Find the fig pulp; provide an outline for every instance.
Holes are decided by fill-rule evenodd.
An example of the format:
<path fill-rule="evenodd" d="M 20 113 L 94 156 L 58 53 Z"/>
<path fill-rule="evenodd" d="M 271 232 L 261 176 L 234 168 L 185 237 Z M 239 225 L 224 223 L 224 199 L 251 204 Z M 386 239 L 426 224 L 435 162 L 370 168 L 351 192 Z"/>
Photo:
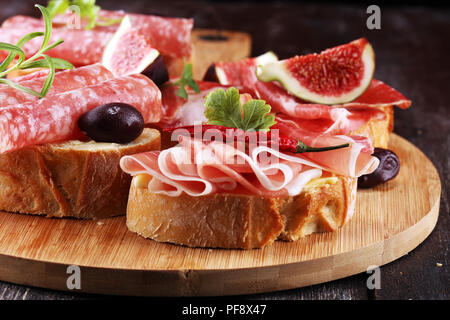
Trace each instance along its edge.
<path fill-rule="evenodd" d="M 242 69 L 243 68 L 255 67 L 259 65 L 264 65 L 269 63 L 278 61 L 277 56 L 273 52 L 269 51 L 259 56 L 252 58 L 245 59 L 240 61 L 226 62 L 218 62 L 211 65 L 207 70 L 204 76 L 203 80 L 206 81 L 217 82 L 223 85 L 238 85 L 241 83 Z"/>
<path fill-rule="evenodd" d="M 154 49 L 149 43 L 147 38 L 132 27 L 130 16 L 125 16 L 122 21 L 120 26 L 107 45 L 103 53 L 102 64 L 116 76 L 116 77 L 142 73 L 146 75 L 154 81 L 158 86 L 169 80 L 169 76 L 165 64 L 158 50 Z"/>
<path fill-rule="evenodd" d="M 302 56 L 296 56 L 292 58 L 276 62 L 258 66 L 257 73 L 258 79 L 265 82 L 274 81 L 278 82 L 291 94 L 303 100 L 327 105 L 338 104 L 349 102 L 355 99 L 363 93 L 371 83 L 375 67 L 374 54 L 372 47 L 366 39 L 362 38 L 349 43 L 326 50 L 319 54 L 310 54 Z"/>

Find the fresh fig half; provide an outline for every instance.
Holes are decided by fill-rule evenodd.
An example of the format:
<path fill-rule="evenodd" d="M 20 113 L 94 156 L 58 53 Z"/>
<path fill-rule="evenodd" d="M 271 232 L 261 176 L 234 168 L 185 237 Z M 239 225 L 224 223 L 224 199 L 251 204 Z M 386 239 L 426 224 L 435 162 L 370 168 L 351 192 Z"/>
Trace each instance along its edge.
<path fill-rule="evenodd" d="M 271 50 L 259 56 L 252 58 L 245 59 L 240 61 L 228 62 L 218 62 L 211 65 L 207 70 L 203 79 L 204 81 L 208 81 L 217 82 L 223 85 L 235 85 L 240 82 L 239 77 L 241 68 L 249 65 L 255 66 L 264 65 L 278 61 L 278 57 Z"/>
<path fill-rule="evenodd" d="M 102 64 L 116 76 L 122 76 L 143 73 L 150 77 L 156 84 L 160 84 L 168 80 L 168 73 L 159 51 L 152 47 L 145 36 L 139 33 L 137 29 L 133 28 L 130 17 L 127 15 L 123 18 L 119 27 L 116 32 L 108 43 L 104 50 L 102 58 Z"/>
<path fill-rule="evenodd" d="M 344 45 L 338 46 L 324 51 L 319 54 L 310 54 L 302 56 L 296 56 L 292 58 L 276 62 L 258 66 L 257 71 L 257 76 L 259 80 L 266 82 L 273 81 L 277 81 L 290 93 L 306 101 L 328 105 L 345 103 L 353 100 L 362 94 L 370 84 L 373 77 L 375 66 L 375 57 L 373 49 L 369 42 L 364 37 Z"/>

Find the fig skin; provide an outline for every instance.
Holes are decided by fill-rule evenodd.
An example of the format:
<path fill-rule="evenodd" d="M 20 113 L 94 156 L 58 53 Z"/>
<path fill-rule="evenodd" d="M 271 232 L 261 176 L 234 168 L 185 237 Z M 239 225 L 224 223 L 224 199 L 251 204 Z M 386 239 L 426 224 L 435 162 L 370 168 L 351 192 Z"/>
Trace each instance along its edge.
<path fill-rule="evenodd" d="M 220 83 L 218 82 L 220 82 L 217 76 L 216 69 L 214 64 L 211 64 L 208 68 L 203 78 L 203 81 L 214 82 Z"/>
<path fill-rule="evenodd" d="M 380 160 L 380 164 L 376 170 L 370 174 L 362 176 L 358 178 L 358 187 L 363 188 L 369 188 L 374 187 L 390 180 L 396 177 L 399 171 L 400 167 L 400 162 L 398 156 L 392 151 L 387 149 L 379 148 L 375 148 L 374 152 L 372 155 L 376 157 Z"/>
<path fill-rule="evenodd" d="M 151 79 L 155 84 L 159 87 L 166 82 L 169 81 L 169 74 L 164 61 L 163 57 L 160 55 L 141 73 Z"/>
<path fill-rule="evenodd" d="M 106 142 L 124 144 L 131 142 L 141 135 L 144 129 L 145 124 L 142 114 L 134 107 L 126 103 L 114 102 L 97 107 L 87 112 L 80 117 L 77 124 L 83 133 L 96 142 Z"/>

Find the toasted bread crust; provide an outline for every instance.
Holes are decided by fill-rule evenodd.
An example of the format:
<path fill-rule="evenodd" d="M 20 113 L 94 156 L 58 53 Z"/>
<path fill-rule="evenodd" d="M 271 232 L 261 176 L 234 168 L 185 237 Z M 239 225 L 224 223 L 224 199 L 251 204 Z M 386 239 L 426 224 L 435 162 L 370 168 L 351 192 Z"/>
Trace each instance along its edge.
<path fill-rule="evenodd" d="M 213 247 L 249 249 L 262 247 L 272 243 L 277 239 L 292 241 L 296 240 L 313 232 L 330 231 L 335 230 L 344 224 L 352 200 L 350 190 L 356 179 L 344 177 L 337 177 L 336 182 L 332 184 L 328 183 L 308 189 L 296 197 L 266 198 L 251 195 L 217 194 L 199 197 L 191 197 L 184 194 L 178 197 L 171 197 L 149 192 L 147 188 L 136 187 L 135 183 L 131 184 L 129 200 L 127 210 L 127 227 L 141 236 L 163 242 L 167 242 L 194 247 Z"/>
<path fill-rule="evenodd" d="M 365 136 L 370 138 L 374 147 L 384 148 L 388 148 L 389 134 L 393 131 L 394 123 L 394 106 L 379 106 L 381 107 L 376 107 L 384 112 L 387 117 L 383 120 L 372 120 L 368 121 L 365 125 L 358 129 L 350 133 L 350 135 L 360 135 Z"/>
<path fill-rule="evenodd" d="M 125 214 L 131 178 L 119 168 L 119 160 L 124 155 L 160 149 L 160 135 L 158 131 L 153 129 L 145 129 L 142 135 L 132 143 L 125 145 L 102 143 L 73 141 L 62 143 L 39 145 L 0 155 L 0 210 L 13 212 L 43 215 L 53 217 L 101 218 Z"/>

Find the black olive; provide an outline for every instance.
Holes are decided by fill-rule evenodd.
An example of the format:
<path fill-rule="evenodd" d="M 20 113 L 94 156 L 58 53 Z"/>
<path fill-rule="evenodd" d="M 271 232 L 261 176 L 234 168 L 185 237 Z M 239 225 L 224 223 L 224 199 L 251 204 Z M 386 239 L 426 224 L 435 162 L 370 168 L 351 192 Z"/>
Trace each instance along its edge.
<path fill-rule="evenodd" d="M 80 117 L 78 121 L 79 128 L 89 137 L 95 141 L 100 142 L 111 142 L 124 144 L 132 141 L 141 135 L 144 128 L 144 120 L 141 113 L 131 105 L 124 103 L 114 102 L 116 103 L 110 103 L 97 107 L 87 112 Z"/>
<path fill-rule="evenodd" d="M 380 163 L 378 167 L 375 171 L 370 174 L 362 176 L 358 178 L 358 187 L 364 188 L 368 188 L 373 187 L 392 179 L 398 174 L 400 167 L 400 162 L 398 157 L 393 151 L 385 149 L 379 148 L 375 148 L 373 155 L 379 159 Z"/>

